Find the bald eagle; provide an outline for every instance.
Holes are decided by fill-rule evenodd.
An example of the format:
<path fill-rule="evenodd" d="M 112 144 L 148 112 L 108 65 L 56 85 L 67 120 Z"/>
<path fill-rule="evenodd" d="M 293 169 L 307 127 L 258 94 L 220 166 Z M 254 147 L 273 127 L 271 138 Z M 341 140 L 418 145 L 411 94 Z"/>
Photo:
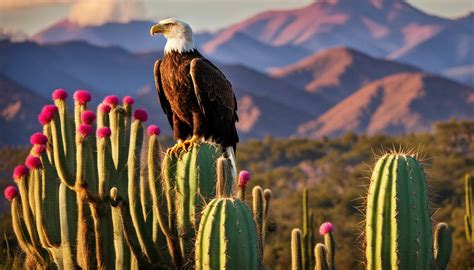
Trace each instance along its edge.
<path fill-rule="evenodd" d="M 239 140 L 235 124 L 238 120 L 236 99 L 231 84 L 220 70 L 208 60 L 201 55 L 194 45 L 192 29 L 187 23 L 173 18 L 168 18 L 151 27 L 150 34 L 162 33 L 167 40 L 164 50 L 164 56 L 162 60 L 157 60 L 154 68 L 155 82 L 157 91 L 162 108 L 173 130 L 174 139 L 179 143 L 171 150 L 175 152 L 191 147 L 200 140 L 212 140 L 219 144 L 227 150 L 235 164 L 235 155 L 236 145 Z"/>

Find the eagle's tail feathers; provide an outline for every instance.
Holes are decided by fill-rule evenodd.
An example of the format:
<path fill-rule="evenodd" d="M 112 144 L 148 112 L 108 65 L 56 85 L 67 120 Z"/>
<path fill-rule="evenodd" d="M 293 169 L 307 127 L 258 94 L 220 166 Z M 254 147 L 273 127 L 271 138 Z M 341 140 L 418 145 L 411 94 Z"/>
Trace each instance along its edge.
<path fill-rule="evenodd" d="M 233 146 L 228 146 L 227 148 L 226 146 L 226 151 L 230 160 L 231 160 L 232 170 L 232 176 L 235 181 L 237 178 L 237 173 L 236 158 Z"/>

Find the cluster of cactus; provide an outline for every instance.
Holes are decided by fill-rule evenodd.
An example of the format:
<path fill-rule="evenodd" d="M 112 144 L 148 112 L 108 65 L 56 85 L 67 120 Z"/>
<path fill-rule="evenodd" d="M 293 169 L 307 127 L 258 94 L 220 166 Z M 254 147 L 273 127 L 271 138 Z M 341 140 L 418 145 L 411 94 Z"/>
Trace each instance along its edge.
<path fill-rule="evenodd" d="M 319 270 L 335 270 L 335 241 L 332 233 L 334 228 L 333 224 L 329 222 L 324 222 L 320 227 L 319 232 L 324 238 L 324 244 L 321 243 L 315 244 L 315 234 L 314 217 L 308 208 L 308 191 L 305 187 L 303 191 L 302 202 L 302 224 L 303 230 L 295 228 L 291 234 L 291 252 L 292 270 L 308 270 L 312 268 Z"/>
<path fill-rule="evenodd" d="M 446 269 L 450 259 L 452 246 L 451 231 L 444 222 L 437 225 L 433 237 L 429 205 L 427 184 L 422 166 L 412 155 L 397 153 L 385 155 L 378 160 L 373 171 L 367 199 L 365 234 L 366 238 L 366 269 Z"/>
<path fill-rule="evenodd" d="M 148 120 L 146 112 L 140 109 L 132 113 L 133 98 L 125 97 L 121 106 L 116 96 L 107 96 L 97 109 L 97 114 L 86 109 L 91 97 L 87 91 L 79 90 L 74 93 L 74 117 L 69 118 L 66 104 L 67 92 L 59 88 L 53 94 L 54 105 L 45 106 L 38 118 L 43 127 L 43 132 L 32 135 L 30 140 L 33 146 L 24 164 L 15 168 L 14 177 L 18 187 L 10 186 L 5 189 L 5 196 L 11 201 L 12 221 L 14 232 L 27 259 L 25 264 L 29 268 L 48 268 L 54 264 L 58 269 L 135 269 L 142 268 L 165 269 L 183 269 L 195 267 L 199 269 L 261 269 L 266 218 L 271 195 L 270 191 L 255 187 L 253 191 L 254 203 L 252 212 L 245 203 L 245 188 L 249 179 L 249 172 L 242 171 L 238 180 L 232 178 L 230 161 L 225 156 L 219 146 L 209 142 L 199 143 L 181 155 L 167 154 L 162 158 L 163 151 L 158 141 L 159 127 L 153 124 L 147 128 L 146 155 L 142 155 L 145 133 L 144 122 Z M 245 262 L 238 253 L 245 249 L 249 258 Z M 96 120 L 96 136 L 93 135 Z"/>
<path fill-rule="evenodd" d="M 473 230 L 474 222 L 474 177 L 470 175 L 466 175 L 465 178 L 465 202 L 466 206 L 465 223 L 465 228 L 466 238 L 471 244 L 471 248 L 474 253 L 474 234 Z"/>

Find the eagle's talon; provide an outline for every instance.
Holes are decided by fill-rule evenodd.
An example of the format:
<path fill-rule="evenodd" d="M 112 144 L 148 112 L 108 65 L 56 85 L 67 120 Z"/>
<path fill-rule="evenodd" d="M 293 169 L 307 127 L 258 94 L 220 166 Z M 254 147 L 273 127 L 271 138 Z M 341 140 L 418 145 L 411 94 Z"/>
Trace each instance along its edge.
<path fill-rule="evenodd" d="M 167 155 L 172 155 L 179 156 L 182 151 L 185 150 L 185 147 L 183 142 L 179 142 L 172 147 L 168 149 L 167 150 Z"/>
<path fill-rule="evenodd" d="M 185 151 L 187 152 L 193 148 L 198 142 L 199 138 L 197 136 L 193 136 L 192 138 L 183 142 L 183 146 Z"/>

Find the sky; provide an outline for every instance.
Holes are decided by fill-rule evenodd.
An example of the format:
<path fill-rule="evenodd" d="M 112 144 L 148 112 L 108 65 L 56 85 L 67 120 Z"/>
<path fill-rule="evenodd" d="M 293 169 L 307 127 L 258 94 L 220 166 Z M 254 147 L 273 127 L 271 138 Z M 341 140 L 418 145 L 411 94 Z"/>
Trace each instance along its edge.
<path fill-rule="evenodd" d="M 97 25 L 110 21 L 128 21 L 132 19 L 145 19 L 157 21 L 166 17 L 176 17 L 184 19 L 192 25 L 195 30 L 200 31 L 206 30 L 214 31 L 263 11 L 271 9 L 284 9 L 301 7 L 309 4 L 315 0 L 185 0 L 59 0 L 0 0 L 0 27 L 10 32 L 21 32 L 32 35 L 46 28 L 59 20 L 68 18 L 83 25 Z M 414 6 L 428 13 L 443 17 L 453 18 L 460 17 L 474 11 L 474 0 L 407 0 Z"/>

